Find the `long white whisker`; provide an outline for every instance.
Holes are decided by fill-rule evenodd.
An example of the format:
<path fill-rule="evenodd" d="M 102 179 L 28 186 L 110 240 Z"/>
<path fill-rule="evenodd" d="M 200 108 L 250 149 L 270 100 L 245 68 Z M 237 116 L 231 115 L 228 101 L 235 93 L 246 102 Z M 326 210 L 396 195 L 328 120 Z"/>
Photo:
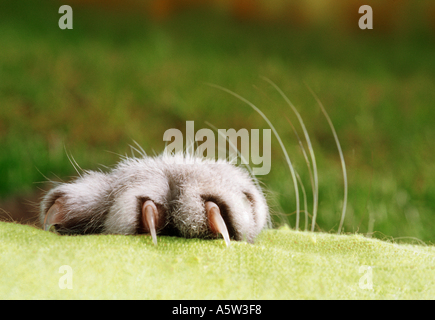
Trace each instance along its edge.
<path fill-rule="evenodd" d="M 316 100 L 328 122 L 333 134 L 338 150 L 340 157 L 342 167 L 344 183 L 344 197 L 343 204 L 342 213 L 338 230 L 337 234 L 340 234 L 342 229 L 345 217 L 347 204 L 348 190 L 347 174 L 345 161 L 339 140 L 336 132 L 332 122 L 329 116 L 320 100 L 311 88 L 307 85 L 308 89 L 309 89 Z"/>
<path fill-rule="evenodd" d="M 314 179 L 314 188 L 315 192 L 313 194 L 313 215 L 311 231 L 314 232 L 314 229 L 317 215 L 318 205 L 318 181 L 317 166 L 315 157 L 310 138 L 305 126 L 302 118 L 299 113 L 295 107 L 288 98 L 278 86 L 273 82 L 269 79 L 265 77 L 260 77 L 271 84 L 280 94 L 291 108 L 296 115 L 303 130 L 306 139 L 312 162 L 313 167 Z"/>
<path fill-rule="evenodd" d="M 287 120 L 291 126 L 296 136 L 299 143 L 299 145 L 303 154 L 309 172 L 310 180 L 313 194 L 313 196 L 315 192 L 314 185 L 313 176 L 310 163 L 304 146 L 295 128 L 290 120 L 286 117 Z M 306 199 L 306 195 L 304 186 L 298 174 L 297 176 L 299 181 L 302 187 L 304 195 L 305 213 L 305 231 L 307 231 L 308 227 L 308 216 Z"/>
<path fill-rule="evenodd" d="M 67 151 L 65 146 L 64 145 L 65 152 L 71 164 L 79 176 L 82 177 L 82 176 L 76 166 L 77 165 L 82 171 L 83 172 L 84 172 L 78 165 L 75 161 L 74 159 L 74 163 L 71 159 L 72 155 L 71 154 L 71 158 Z"/>
<path fill-rule="evenodd" d="M 306 192 L 304 186 L 300 177 L 298 173 L 296 171 L 296 174 L 297 178 L 302 190 L 303 194 L 304 203 L 305 221 L 305 227 L 304 231 L 307 231 L 308 229 L 308 216 L 307 205 L 307 201 Z M 299 224 L 298 222 L 297 224 Z"/>
<path fill-rule="evenodd" d="M 75 164 L 80 170 L 83 174 L 84 172 L 86 171 L 82 169 L 75 159 L 71 153 L 71 157 Z"/>
<path fill-rule="evenodd" d="M 287 162 L 289 169 L 291 173 L 294 185 L 296 202 L 296 214 L 298 218 L 300 214 L 299 192 L 297 184 L 297 180 L 295 172 L 292 164 L 287 152 L 281 139 L 275 128 L 269 120 L 262 111 L 249 101 L 242 97 L 236 93 L 230 90 L 214 84 L 207 83 L 209 86 L 217 88 L 230 94 L 249 105 L 253 109 L 262 116 L 262 117 L 267 123 L 273 132 L 279 143 L 281 147 Z M 298 226 L 295 227 L 298 229 Z"/>

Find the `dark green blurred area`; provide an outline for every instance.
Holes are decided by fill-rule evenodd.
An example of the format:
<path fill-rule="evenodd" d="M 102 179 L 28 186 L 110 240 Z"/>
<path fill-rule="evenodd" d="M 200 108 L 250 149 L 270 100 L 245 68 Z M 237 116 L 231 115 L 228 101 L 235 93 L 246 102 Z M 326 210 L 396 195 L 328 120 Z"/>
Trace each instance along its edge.
<path fill-rule="evenodd" d="M 376 33 L 369 30 L 348 32 L 315 27 L 302 29 L 283 24 L 250 21 L 240 22 L 226 15 L 206 10 L 189 10 L 157 23 L 145 15 L 74 6 L 74 30 L 59 30 L 59 3 L 43 1 L 1 1 L 0 8 L 0 198 L 5 199 L 14 195 L 32 193 L 45 178 L 67 180 L 76 174 L 67 156 L 71 154 L 83 169 L 98 169 L 100 165 L 113 166 L 119 159 L 118 154 L 131 154 L 129 145 L 136 141 L 150 154 L 161 152 L 164 148 L 163 133 L 170 128 L 185 130 L 185 121 L 195 120 L 195 130 L 207 127 L 205 120 L 220 128 L 266 129 L 265 121 L 244 103 L 204 83 L 214 83 L 234 91 L 257 105 L 277 128 L 304 183 L 308 194 L 309 212 L 312 207 L 308 172 L 294 134 L 285 117 L 297 124 L 294 114 L 275 90 L 258 76 L 267 76 L 285 92 L 301 113 L 313 142 L 319 169 L 320 197 L 317 224 L 322 231 L 338 230 L 343 195 L 343 183 L 338 153 L 329 127 L 306 84 L 315 91 L 329 113 L 342 144 L 348 171 L 349 197 L 344 232 L 373 232 L 376 237 L 412 237 L 435 243 L 435 52 L 434 35 L 429 29 L 409 28 L 408 32 Z M 274 213 L 287 213 L 290 225 L 294 227 L 295 200 L 292 179 L 277 141 L 272 140 L 272 173 L 260 178 L 268 191 Z"/>

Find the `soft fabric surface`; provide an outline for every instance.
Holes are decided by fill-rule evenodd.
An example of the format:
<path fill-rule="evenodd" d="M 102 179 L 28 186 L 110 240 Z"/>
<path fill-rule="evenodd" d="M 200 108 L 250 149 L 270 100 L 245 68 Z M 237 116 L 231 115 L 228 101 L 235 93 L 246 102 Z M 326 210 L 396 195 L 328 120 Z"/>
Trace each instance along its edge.
<path fill-rule="evenodd" d="M 7 299 L 431 299 L 435 298 L 435 246 L 400 245 L 367 238 L 358 235 L 335 235 L 292 231 L 287 228 L 264 231 L 253 245 L 243 242 L 233 242 L 228 249 L 223 240 L 205 240 L 168 237 L 158 237 L 158 247 L 153 246 L 150 236 L 97 235 L 93 236 L 60 236 L 29 226 L 0 222 L 0 299 Z M 72 289 L 60 289 L 68 283 L 65 278 L 71 273 L 59 272 L 59 268 L 66 265 L 72 268 Z"/>

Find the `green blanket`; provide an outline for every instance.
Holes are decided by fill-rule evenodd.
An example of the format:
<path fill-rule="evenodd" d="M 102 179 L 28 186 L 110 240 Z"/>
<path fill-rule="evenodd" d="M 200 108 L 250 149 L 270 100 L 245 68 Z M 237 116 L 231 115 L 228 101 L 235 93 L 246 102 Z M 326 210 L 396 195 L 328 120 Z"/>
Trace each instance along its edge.
<path fill-rule="evenodd" d="M 346 235 L 340 236 L 320 233 L 296 232 L 285 228 L 264 231 L 253 245 L 243 242 L 234 242 L 227 248 L 223 240 L 207 240 L 159 237 L 157 247 L 153 245 L 150 236 L 95 235 L 91 236 L 60 236 L 29 226 L 0 222 L 0 299 L 7 299 L 435 299 L 435 246 L 402 245 L 365 238 L 360 235 Z"/>

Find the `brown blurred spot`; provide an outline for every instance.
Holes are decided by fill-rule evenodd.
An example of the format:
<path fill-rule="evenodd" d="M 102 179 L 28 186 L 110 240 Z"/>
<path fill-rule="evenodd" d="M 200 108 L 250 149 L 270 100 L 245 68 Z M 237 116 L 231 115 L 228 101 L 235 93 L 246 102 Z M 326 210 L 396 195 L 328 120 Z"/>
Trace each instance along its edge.
<path fill-rule="evenodd" d="M 156 20 L 163 20 L 169 18 L 177 13 L 184 11 L 188 9 L 197 8 L 212 7 L 213 0 L 150 0 L 147 6 L 147 10 L 151 17 Z"/>
<path fill-rule="evenodd" d="M 311 22 L 310 20 L 311 20 L 305 7 L 299 2 L 290 2 L 284 8 L 282 17 L 283 17 L 285 23 L 287 23 L 294 27 L 299 28 L 303 28 L 308 27 Z"/>
<path fill-rule="evenodd" d="M 234 0 L 232 3 L 232 7 L 231 9 L 233 16 L 237 19 L 242 21 L 247 20 L 251 20 L 255 18 L 258 18 L 259 14 L 259 7 L 257 1 L 253 0 Z"/>
<path fill-rule="evenodd" d="M 430 24 L 430 28 L 434 36 L 435 34 L 435 3 L 432 3 L 430 7 L 429 7 L 427 12 L 429 24 Z"/>
<path fill-rule="evenodd" d="M 174 1 L 170 0 L 154 0 L 156 1 L 152 1 L 148 8 L 149 13 L 150 12 L 151 16 L 157 20 L 162 20 L 167 18 L 176 10 Z"/>

